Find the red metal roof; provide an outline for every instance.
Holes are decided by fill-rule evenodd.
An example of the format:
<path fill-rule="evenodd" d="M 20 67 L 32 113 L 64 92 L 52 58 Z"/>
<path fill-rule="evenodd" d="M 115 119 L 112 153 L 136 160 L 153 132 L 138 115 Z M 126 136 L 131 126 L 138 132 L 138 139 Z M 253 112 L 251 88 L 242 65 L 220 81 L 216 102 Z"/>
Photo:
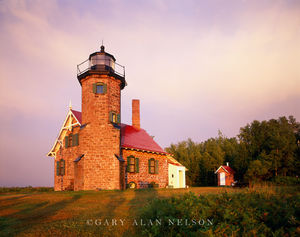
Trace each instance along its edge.
<path fill-rule="evenodd" d="M 221 166 L 225 169 L 230 173 L 235 173 L 235 172 L 231 167 L 227 166 Z"/>
<path fill-rule="evenodd" d="M 235 172 L 231 167 L 227 166 L 223 166 L 225 165 L 221 166 L 227 171 L 230 173 L 235 173 Z"/>
<path fill-rule="evenodd" d="M 132 126 L 125 124 L 121 124 L 121 145 L 122 147 L 138 149 L 148 151 L 157 152 L 167 154 L 153 139 L 144 129 L 137 129 Z"/>
<path fill-rule="evenodd" d="M 80 111 L 72 110 L 71 110 L 74 115 L 81 125 L 82 121 L 82 115 Z"/>
<path fill-rule="evenodd" d="M 121 147 L 127 148 L 131 148 L 136 149 L 148 151 L 162 153 L 167 154 L 153 139 L 144 129 L 137 129 L 130 125 L 125 124 L 121 124 Z M 74 115 L 79 122 L 82 123 L 82 115 L 81 111 L 71 110 Z"/>

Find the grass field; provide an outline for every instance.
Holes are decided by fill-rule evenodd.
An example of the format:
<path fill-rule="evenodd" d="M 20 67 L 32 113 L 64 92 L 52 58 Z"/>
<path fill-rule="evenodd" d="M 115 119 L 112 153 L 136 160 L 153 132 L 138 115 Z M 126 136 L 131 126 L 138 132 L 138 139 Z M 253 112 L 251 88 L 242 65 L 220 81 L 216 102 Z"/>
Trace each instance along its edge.
<path fill-rule="evenodd" d="M 115 191 L 86 191 L 74 192 L 34 191 L 34 189 L 29 192 L 18 190 L 18 192 L 4 192 L 5 190 L 0 194 L 0 236 L 140 236 L 132 222 L 138 216 L 141 209 L 154 198 L 164 198 L 181 195 L 190 191 L 198 195 L 214 194 L 238 192 L 243 192 L 252 193 L 254 189 L 241 189 L 210 187 L 195 187 L 187 189 L 157 189 L 137 190 Z M 267 192 L 271 195 L 277 192 L 274 188 L 256 187 L 254 191 Z M 289 193 L 289 189 L 287 186 L 284 192 Z"/>

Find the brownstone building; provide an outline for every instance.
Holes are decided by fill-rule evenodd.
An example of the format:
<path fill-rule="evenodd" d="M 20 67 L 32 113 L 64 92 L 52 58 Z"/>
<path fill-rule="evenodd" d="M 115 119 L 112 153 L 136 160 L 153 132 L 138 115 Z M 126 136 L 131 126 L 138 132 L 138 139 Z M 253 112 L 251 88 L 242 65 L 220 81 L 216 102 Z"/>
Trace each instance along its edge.
<path fill-rule="evenodd" d="M 126 85 L 124 67 L 116 63 L 114 56 L 106 52 L 101 45 L 101 50 L 90 55 L 88 59 L 77 66 L 78 70 L 77 78 L 82 88 L 82 112 L 76 111 L 70 107 L 65 120 L 57 138 L 51 150 L 47 155 L 55 158 L 55 169 L 54 190 L 82 190 L 139 188 L 158 187 L 162 188 L 167 187 L 181 188 L 185 187 L 185 168 L 169 154 L 162 149 L 145 130 L 140 127 L 140 113 L 139 100 L 132 100 L 132 125 L 121 124 L 121 91 Z"/>

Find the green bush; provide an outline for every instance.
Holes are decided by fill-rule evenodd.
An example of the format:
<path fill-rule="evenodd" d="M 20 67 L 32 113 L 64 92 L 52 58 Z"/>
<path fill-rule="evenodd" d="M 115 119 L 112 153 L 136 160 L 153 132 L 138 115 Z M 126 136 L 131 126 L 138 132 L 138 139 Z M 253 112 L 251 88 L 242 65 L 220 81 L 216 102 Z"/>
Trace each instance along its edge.
<path fill-rule="evenodd" d="M 299 219 L 300 211 L 300 194 L 287 197 L 280 194 L 274 195 L 252 192 L 254 193 L 240 193 L 200 196 L 190 193 L 177 198 L 159 199 L 155 199 L 141 210 L 140 217 L 143 221 L 145 225 L 137 226 L 144 236 L 282 236 L 287 233 L 290 236 L 295 236 L 298 227 L 300 223 Z M 195 219 L 198 223 L 193 222 Z"/>

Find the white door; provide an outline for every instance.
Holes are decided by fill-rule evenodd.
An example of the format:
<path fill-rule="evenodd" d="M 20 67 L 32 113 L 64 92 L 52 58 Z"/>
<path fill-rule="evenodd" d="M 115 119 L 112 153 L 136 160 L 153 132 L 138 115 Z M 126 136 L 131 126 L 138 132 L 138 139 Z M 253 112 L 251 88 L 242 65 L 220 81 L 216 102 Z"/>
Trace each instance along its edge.
<path fill-rule="evenodd" d="M 225 172 L 221 172 L 220 175 L 220 185 L 225 185 Z"/>
<path fill-rule="evenodd" d="M 179 170 L 179 188 L 183 188 L 183 174 L 182 170 Z"/>

